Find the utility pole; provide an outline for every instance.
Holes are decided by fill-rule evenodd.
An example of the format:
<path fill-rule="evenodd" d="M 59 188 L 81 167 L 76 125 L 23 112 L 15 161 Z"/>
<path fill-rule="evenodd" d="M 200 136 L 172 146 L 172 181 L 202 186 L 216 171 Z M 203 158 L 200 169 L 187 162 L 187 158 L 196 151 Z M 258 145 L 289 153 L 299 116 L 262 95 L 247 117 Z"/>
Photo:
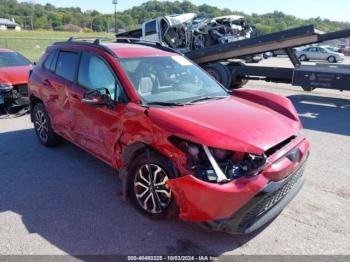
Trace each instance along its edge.
<path fill-rule="evenodd" d="M 118 32 L 117 25 L 117 8 L 118 0 L 113 0 L 112 3 L 113 4 L 115 8 L 114 17 L 114 21 L 115 25 L 114 26 L 116 35 L 118 33 L 117 30 Z"/>

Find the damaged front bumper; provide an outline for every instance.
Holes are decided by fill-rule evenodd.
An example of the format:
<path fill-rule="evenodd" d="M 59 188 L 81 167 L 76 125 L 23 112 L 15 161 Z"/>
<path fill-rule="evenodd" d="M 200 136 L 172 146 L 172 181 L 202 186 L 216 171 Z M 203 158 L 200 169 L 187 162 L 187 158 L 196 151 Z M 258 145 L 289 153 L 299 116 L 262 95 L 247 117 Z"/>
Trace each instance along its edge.
<path fill-rule="evenodd" d="M 29 105 L 28 87 L 27 84 L 23 84 L 19 85 L 15 85 L 9 89 L 4 90 L 0 89 L 0 106 L 4 109 L 7 114 L 12 114 L 25 107 L 28 107 Z"/>
<path fill-rule="evenodd" d="M 249 234 L 261 228 L 279 215 L 282 211 L 301 189 L 304 183 L 303 172 L 304 172 L 305 163 L 293 174 L 284 180 L 279 182 L 269 182 L 264 189 L 260 192 L 242 208 L 233 214 L 231 218 L 202 223 L 203 226 L 215 231 L 223 231 L 232 234 Z"/>
<path fill-rule="evenodd" d="M 309 152 L 309 143 L 304 139 L 297 139 L 272 156 L 273 162 L 257 176 L 237 179 L 227 183 L 219 184 L 205 182 L 191 175 L 168 181 L 168 183 L 176 199 L 180 212 L 179 216 L 182 220 L 194 222 L 198 222 L 210 229 L 220 231 L 224 231 L 233 234 L 248 234 L 260 228 L 266 224 L 279 214 L 284 208 L 296 195 L 300 190 L 304 181 L 302 176 Z M 291 154 L 298 157 L 291 158 Z"/>

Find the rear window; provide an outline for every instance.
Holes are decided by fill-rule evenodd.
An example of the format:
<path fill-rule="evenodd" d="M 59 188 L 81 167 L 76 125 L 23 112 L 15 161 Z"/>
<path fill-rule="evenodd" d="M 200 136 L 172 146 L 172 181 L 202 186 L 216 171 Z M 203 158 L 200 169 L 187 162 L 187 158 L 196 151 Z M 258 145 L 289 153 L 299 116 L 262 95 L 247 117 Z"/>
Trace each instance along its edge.
<path fill-rule="evenodd" d="M 56 74 L 70 81 L 74 81 L 78 64 L 79 57 L 78 53 L 63 51 L 62 50 L 59 54 L 57 61 L 56 70 Z"/>
<path fill-rule="evenodd" d="M 26 58 L 20 54 L 16 52 L 0 52 L 0 68 L 3 67 L 10 67 L 23 66 L 27 66 L 31 64 L 31 62 Z"/>

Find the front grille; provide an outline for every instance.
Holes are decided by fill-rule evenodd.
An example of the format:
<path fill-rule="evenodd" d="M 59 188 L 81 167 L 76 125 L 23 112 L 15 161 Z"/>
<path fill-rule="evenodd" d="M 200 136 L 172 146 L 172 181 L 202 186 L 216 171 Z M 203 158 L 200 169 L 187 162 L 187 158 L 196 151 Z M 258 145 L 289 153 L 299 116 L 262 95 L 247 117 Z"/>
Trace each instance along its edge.
<path fill-rule="evenodd" d="M 278 151 L 291 142 L 297 137 L 293 135 L 294 136 L 292 136 L 278 144 L 267 150 L 265 153 L 266 156 L 269 157 Z"/>
<path fill-rule="evenodd" d="M 282 199 L 286 196 L 302 176 L 304 169 L 304 165 L 298 169 L 298 171 L 288 177 L 282 187 L 276 191 L 269 194 L 267 194 L 257 201 L 257 203 L 246 213 L 242 219 L 239 224 L 241 225 L 245 225 L 255 220 L 259 217 L 263 215 L 267 212 Z"/>

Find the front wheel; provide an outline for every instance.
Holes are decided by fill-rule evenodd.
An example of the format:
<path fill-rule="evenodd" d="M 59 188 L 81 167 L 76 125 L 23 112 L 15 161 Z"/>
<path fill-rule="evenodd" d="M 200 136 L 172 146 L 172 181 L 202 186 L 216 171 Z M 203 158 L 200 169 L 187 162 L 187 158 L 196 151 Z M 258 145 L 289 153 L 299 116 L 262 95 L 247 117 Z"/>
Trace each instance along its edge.
<path fill-rule="evenodd" d="M 336 63 L 337 61 L 335 57 L 333 56 L 331 56 L 327 58 L 327 61 L 330 63 Z"/>
<path fill-rule="evenodd" d="M 129 191 L 131 199 L 136 208 L 145 214 L 155 219 L 166 218 L 172 218 L 176 216 L 177 212 L 177 208 L 173 194 L 167 184 L 168 179 L 176 178 L 173 170 L 172 163 L 163 157 L 153 152 L 147 152 L 140 155 L 133 160 L 129 171 L 130 178 L 129 181 Z"/>
<path fill-rule="evenodd" d="M 58 145 L 60 142 L 60 137 L 54 132 L 52 128 L 50 119 L 46 110 L 43 104 L 39 103 L 34 106 L 34 108 L 32 114 L 32 116 L 34 124 L 34 128 L 38 138 L 40 142 L 44 145 L 48 147 L 52 147 Z"/>
<path fill-rule="evenodd" d="M 299 58 L 300 61 L 308 61 L 308 59 L 306 55 L 301 55 Z"/>

